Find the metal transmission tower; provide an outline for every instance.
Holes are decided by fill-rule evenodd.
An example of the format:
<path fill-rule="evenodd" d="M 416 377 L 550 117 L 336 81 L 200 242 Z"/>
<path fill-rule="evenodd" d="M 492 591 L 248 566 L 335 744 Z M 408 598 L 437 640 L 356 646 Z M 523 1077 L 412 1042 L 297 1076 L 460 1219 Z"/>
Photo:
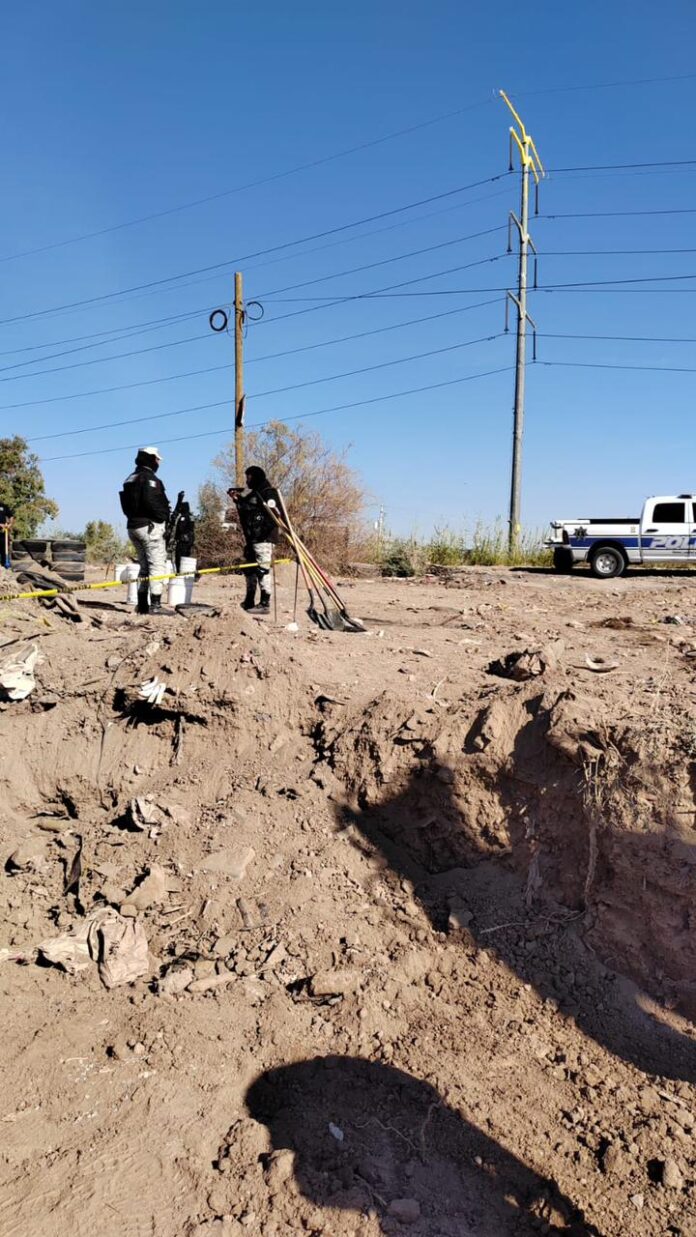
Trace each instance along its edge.
<path fill-rule="evenodd" d="M 524 421 L 526 343 L 526 330 L 528 321 L 536 333 L 536 326 L 527 310 L 527 280 L 528 252 L 531 247 L 536 258 L 536 250 L 529 234 L 529 190 L 531 173 L 535 181 L 535 213 L 538 213 L 538 186 L 545 173 L 533 140 L 505 92 L 501 90 L 500 95 L 512 114 L 517 126 L 510 126 L 510 170 L 512 170 L 514 145 L 518 147 L 521 163 L 521 204 L 519 217 L 511 210 L 509 218 L 508 253 L 512 251 L 511 238 L 514 223 L 519 240 L 518 294 L 508 291 L 506 301 L 506 331 L 508 327 L 508 311 L 510 300 L 515 304 L 517 311 L 517 331 L 513 439 L 509 518 L 509 550 L 514 551 L 518 545 L 520 530 L 522 449 Z"/>

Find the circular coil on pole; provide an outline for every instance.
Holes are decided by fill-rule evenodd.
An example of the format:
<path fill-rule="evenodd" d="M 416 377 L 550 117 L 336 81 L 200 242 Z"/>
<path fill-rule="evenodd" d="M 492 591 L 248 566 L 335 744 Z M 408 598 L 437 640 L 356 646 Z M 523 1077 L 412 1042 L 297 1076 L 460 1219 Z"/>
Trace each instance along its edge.
<path fill-rule="evenodd" d="M 227 330 L 229 321 L 229 316 L 226 310 L 219 308 L 212 311 L 209 317 L 209 326 L 214 332 L 219 333 Z"/>

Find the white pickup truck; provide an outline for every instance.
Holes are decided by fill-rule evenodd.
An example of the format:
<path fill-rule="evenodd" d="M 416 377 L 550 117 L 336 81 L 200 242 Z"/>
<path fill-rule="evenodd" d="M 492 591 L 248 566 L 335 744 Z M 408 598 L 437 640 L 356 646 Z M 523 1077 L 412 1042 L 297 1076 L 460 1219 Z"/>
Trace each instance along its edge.
<path fill-rule="evenodd" d="M 611 579 L 622 575 L 628 567 L 635 564 L 674 563 L 696 563 L 696 493 L 683 495 L 650 497 L 646 500 L 640 517 L 624 518 L 585 518 L 555 521 L 551 523 L 552 535 L 546 544 L 552 548 L 555 570 L 568 573 L 576 563 L 588 562 L 593 575 L 602 579 Z"/>

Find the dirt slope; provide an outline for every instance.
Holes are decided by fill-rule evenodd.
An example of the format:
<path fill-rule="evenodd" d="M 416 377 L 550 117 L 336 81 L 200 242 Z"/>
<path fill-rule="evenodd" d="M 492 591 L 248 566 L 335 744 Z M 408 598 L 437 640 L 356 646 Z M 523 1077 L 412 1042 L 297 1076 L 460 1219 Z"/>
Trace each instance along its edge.
<path fill-rule="evenodd" d="M 4 1038 L 0 1235 L 103 1234 L 107 1237 L 187 1237 L 191 1234 L 414 1234 L 418 1237 L 496 1237 L 535 1233 L 696 1235 L 694 895 L 696 891 L 696 608 L 690 576 L 640 576 L 608 586 L 585 579 L 474 570 L 447 583 L 363 582 L 345 588 L 352 611 L 369 620 L 369 636 L 286 630 L 293 588 L 281 589 L 278 626 L 242 615 L 233 583 L 201 586 L 200 598 L 221 604 L 218 618 L 139 620 L 118 608 L 85 607 L 82 625 L 19 602 L 4 608 L 0 659 L 35 642 L 42 653 L 35 690 L 25 702 L 2 705 L 0 943 Z M 36 947 L 90 922 L 96 911 L 147 937 L 148 974 L 109 990 L 90 956 L 76 975 L 47 964 Z M 154 707 L 138 697 L 139 685 L 156 676 L 168 690 Z"/>

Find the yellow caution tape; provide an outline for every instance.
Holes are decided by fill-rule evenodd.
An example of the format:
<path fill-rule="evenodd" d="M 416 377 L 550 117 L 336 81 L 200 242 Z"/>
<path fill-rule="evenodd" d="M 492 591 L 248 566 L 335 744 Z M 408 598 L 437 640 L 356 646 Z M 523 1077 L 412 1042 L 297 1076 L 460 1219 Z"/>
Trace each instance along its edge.
<path fill-rule="evenodd" d="M 91 591 L 108 589 L 122 586 L 128 582 L 121 580 L 87 584 L 81 583 L 53 589 L 37 590 L 5 595 L 0 595 L 0 602 L 30 599 L 52 598 L 82 591 Z M 236 572 L 258 567 L 258 562 L 204 569 L 187 572 L 172 573 L 150 577 L 138 577 L 132 582 L 145 583 L 190 577 L 195 577 Z M 295 559 L 285 558 L 276 560 L 274 565 L 282 565 L 290 563 Z"/>

